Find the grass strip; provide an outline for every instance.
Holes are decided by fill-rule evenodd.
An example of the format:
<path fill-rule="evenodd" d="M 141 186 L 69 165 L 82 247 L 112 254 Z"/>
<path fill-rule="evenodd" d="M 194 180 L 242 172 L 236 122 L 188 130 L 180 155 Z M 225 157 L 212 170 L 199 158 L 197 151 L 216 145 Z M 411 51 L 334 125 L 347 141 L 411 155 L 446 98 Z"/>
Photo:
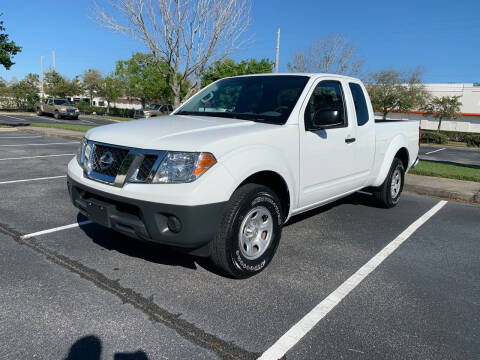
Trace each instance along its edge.
<path fill-rule="evenodd" d="M 437 162 L 427 161 L 420 161 L 416 168 L 410 170 L 409 173 L 414 174 L 428 176 L 438 177 L 462 180 L 480 182 L 480 166 L 457 164 Z"/>
<path fill-rule="evenodd" d="M 59 129 L 75 131 L 81 132 L 85 132 L 96 126 L 84 125 L 73 124 L 51 123 L 33 123 L 28 126 L 31 127 L 52 128 Z"/>

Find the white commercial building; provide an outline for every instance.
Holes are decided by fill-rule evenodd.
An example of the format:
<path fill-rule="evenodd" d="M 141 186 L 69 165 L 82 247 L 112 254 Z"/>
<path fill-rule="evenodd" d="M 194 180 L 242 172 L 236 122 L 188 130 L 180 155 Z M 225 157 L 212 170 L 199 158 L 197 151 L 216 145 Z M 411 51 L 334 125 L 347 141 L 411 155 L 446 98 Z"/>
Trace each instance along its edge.
<path fill-rule="evenodd" d="M 454 120 L 442 120 L 442 130 L 470 132 L 480 132 L 480 83 L 452 84 L 425 84 L 426 89 L 433 97 L 452 96 L 460 96 L 460 100 L 462 104 L 460 117 Z M 421 111 L 413 111 L 408 113 L 393 112 L 387 115 L 387 119 L 413 119 L 420 120 L 422 129 L 437 129 L 438 125 L 438 121 L 432 116 L 426 115 Z"/>

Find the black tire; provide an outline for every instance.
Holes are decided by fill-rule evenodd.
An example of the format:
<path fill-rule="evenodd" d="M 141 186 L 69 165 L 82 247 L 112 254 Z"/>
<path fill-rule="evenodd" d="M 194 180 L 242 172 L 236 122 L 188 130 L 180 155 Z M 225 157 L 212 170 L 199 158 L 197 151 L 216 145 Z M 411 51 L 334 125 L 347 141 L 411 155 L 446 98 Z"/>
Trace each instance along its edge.
<path fill-rule="evenodd" d="M 37 108 L 36 111 L 37 116 L 42 116 L 43 114 L 43 113 L 40 108 Z"/>
<path fill-rule="evenodd" d="M 61 116 L 59 112 L 57 111 L 55 111 L 54 116 L 54 118 L 58 120 L 59 119 L 61 119 Z"/>
<path fill-rule="evenodd" d="M 72 120 L 78 120 L 79 117 L 77 116 L 79 115 L 72 117 Z"/>
<path fill-rule="evenodd" d="M 374 195 L 379 204 L 383 207 L 387 208 L 391 208 L 397 205 L 399 201 L 403 188 L 405 177 L 405 170 L 404 166 L 402 162 L 399 158 L 394 158 L 391 167 L 387 176 L 383 184 L 374 191 Z M 392 191 L 392 182 L 395 182 L 397 191 Z"/>
<path fill-rule="evenodd" d="M 281 203 L 276 194 L 270 188 L 256 184 L 245 184 L 235 191 L 225 208 L 217 233 L 212 242 L 212 250 L 210 258 L 216 267 L 225 274 L 234 278 L 247 278 L 261 272 L 272 260 L 280 241 L 282 228 L 282 215 Z M 240 229 L 244 220 L 248 223 L 247 215 L 253 219 L 259 215 L 254 212 L 259 208 L 259 213 L 267 211 L 270 217 L 266 213 L 256 220 L 266 225 L 271 220 L 271 234 L 261 229 L 249 234 L 258 234 L 256 239 L 265 239 L 267 245 L 252 256 L 259 258 L 250 259 L 245 256 L 246 248 L 241 249 Z M 249 247 L 254 251 L 255 247 L 252 242 Z M 248 232 L 247 225 L 243 229 Z"/>

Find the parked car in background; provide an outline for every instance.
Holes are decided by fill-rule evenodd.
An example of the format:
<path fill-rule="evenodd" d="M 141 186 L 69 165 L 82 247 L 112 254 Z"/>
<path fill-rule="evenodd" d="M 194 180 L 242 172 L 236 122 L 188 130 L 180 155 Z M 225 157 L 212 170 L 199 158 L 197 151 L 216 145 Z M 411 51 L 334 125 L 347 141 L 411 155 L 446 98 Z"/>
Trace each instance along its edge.
<path fill-rule="evenodd" d="M 139 118 L 148 118 L 162 115 L 167 114 L 173 111 L 173 106 L 169 104 L 151 104 L 145 109 L 135 110 L 134 117 L 134 118 L 138 119 Z"/>
<path fill-rule="evenodd" d="M 74 107 L 70 101 L 66 99 L 60 99 L 48 98 L 43 101 L 37 102 L 36 107 L 35 105 L 37 115 L 41 116 L 44 114 L 48 114 L 52 115 L 57 119 L 65 118 L 69 118 L 74 120 L 78 119 L 79 113 L 78 108 Z"/>
<path fill-rule="evenodd" d="M 74 205 L 94 222 L 135 238 L 181 248 L 194 255 L 210 257 L 214 264 L 229 276 L 240 278 L 252 276 L 266 267 L 272 259 L 279 244 L 283 225 L 291 217 L 367 188 L 384 208 L 390 208 L 398 204 L 402 191 L 406 172 L 417 163 L 419 146 L 419 121 L 375 121 L 373 109 L 366 89 L 360 80 L 345 76 L 325 74 L 265 74 L 222 79 L 210 85 L 191 98 L 163 121 L 142 120 L 97 127 L 88 131 L 82 141 L 77 156 L 68 164 L 68 187 Z"/>

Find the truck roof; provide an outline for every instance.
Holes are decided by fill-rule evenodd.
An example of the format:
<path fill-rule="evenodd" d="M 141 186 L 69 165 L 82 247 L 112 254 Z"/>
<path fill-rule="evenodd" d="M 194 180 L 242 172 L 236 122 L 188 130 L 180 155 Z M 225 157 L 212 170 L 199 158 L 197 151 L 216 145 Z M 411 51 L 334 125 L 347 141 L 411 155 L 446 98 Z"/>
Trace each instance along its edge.
<path fill-rule="evenodd" d="M 314 78 L 319 77 L 327 76 L 331 77 L 342 78 L 348 80 L 352 80 L 359 81 L 359 79 L 357 78 L 352 77 L 343 75 L 328 73 L 303 73 L 294 72 L 290 73 L 271 73 L 251 74 L 235 76 L 233 77 L 238 77 L 259 76 L 305 76 Z"/>

